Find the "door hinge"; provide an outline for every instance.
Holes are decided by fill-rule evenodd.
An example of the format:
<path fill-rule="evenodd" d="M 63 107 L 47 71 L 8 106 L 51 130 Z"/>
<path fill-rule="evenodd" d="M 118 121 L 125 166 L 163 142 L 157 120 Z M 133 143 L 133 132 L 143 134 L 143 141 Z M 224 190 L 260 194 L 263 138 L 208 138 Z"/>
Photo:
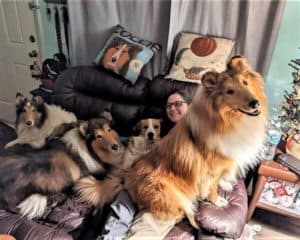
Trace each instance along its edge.
<path fill-rule="evenodd" d="M 40 7 L 40 6 L 34 3 L 34 1 L 30 2 L 29 3 L 29 8 L 34 11 L 41 8 Z"/>

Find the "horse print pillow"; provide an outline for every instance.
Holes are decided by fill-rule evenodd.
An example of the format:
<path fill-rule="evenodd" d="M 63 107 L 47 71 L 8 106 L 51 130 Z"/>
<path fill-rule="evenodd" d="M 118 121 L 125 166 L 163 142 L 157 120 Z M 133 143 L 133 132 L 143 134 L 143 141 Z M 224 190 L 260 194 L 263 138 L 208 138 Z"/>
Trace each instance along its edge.
<path fill-rule="evenodd" d="M 160 48 L 159 44 L 146 40 L 141 39 L 135 36 L 128 32 L 121 26 L 117 25 L 114 29 L 114 31 L 110 38 L 106 42 L 103 49 L 102 49 L 94 61 L 95 64 L 101 65 L 107 69 L 112 71 L 122 76 L 134 85 L 143 67 L 152 57 Z"/>

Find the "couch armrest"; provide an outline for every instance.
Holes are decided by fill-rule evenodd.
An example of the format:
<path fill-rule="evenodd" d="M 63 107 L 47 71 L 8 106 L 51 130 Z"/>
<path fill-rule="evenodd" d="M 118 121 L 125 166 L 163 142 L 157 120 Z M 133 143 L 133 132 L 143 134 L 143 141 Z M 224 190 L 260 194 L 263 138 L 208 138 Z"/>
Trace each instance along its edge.
<path fill-rule="evenodd" d="M 246 223 L 246 218 L 248 207 L 248 202 L 246 189 L 243 180 L 239 179 L 237 183 L 235 184 L 232 192 L 225 192 L 221 190 L 219 192 L 221 196 L 225 197 L 230 203 L 225 207 L 218 207 L 208 202 L 201 202 L 199 205 L 198 210 L 196 214 L 196 220 L 200 227 L 211 233 L 224 237 L 231 238 L 238 238 L 241 234 L 243 230 Z"/>
<path fill-rule="evenodd" d="M 277 154 L 274 159 L 276 161 L 285 166 L 290 170 L 297 175 L 298 175 L 298 179 L 300 175 L 300 160 L 294 156 L 288 153 L 280 153 L 282 154 Z"/>
<path fill-rule="evenodd" d="M 6 211 L 0 208 L 0 233 L 6 233 L 12 235 L 17 239 L 30 240 L 40 239 L 47 240 L 71 240 L 74 238 L 70 234 L 61 227 L 46 226 L 30 220 L 18 214 L 14 214 Z"/>
<path fill-rule="evenodd" d="M 0 233 L 5 233 L 13 235 L 16 239 L 33 240 L 37 239 L 50 240 L 59 240 L 78 239 L 85 225 L 86 218 L 89 216 L 92 209 L 91 207 L 81 202 L 74 196 L 64 196 L 61 194 L 52 194 L 49 198 L 50 203 L 44 217 L 38 220 L 31 220 L 16 213 L 0 209 Z"/>

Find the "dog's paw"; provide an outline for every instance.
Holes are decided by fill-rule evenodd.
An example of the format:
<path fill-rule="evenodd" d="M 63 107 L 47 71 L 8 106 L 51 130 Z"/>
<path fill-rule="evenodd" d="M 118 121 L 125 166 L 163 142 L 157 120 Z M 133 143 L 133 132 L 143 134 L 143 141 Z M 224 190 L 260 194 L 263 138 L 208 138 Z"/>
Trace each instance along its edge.
<path fill-rule="evenodd" d="M 122 188 L 122 186 L 121 182 L 122 182 L 120 177 L 117 177 L 113 175 L 112 175 L 108 176 L 107 184 L 109 189 L 110 188 L 112 192 L 112 196 L 116 195 Z"/>
<path fill-rule="evenodd" d="M 10 142 L 6 144 L 4 148 L 7 149 L 15 145 L 13 142 Z"/>
<path fill-rule="evenodd" d="M 228 202 L 225 198 L 218 196 L 217 201 L 216 199 L 215 205 L 219 207 L 224 207 L 228 205 Z"/>
<path fill-rule="evenodd" d="M 196 223 L 194 214 L 187 214 L 187 217 L 190 223 L 195 229 L 199 229 L 199 225 Z"/>
<path fill-rule="evenodd" d="M 89 177 L 85 177 L 78 180 L 74 186 L 74 188 L 77 193 L 79 197 L 80 201 L 87 202 L 88 202 L 91 200 L 91 196 L 94 195 L 95 190 L 97 182 L 97 180 L 92 176 L 87 176 Z"/>
<path fill-rule="evenodd" d="M 46 196 L 39 194 L 32 194 L 24 200 L 17 206 L 21 215 L 26 216 L 30 219 L 32 219 L 39 218 L 43 216 L 47 208 L 47 196 Z"/>
<path fill-rule="evenodd" d="M 75 190 L 77 193 L 80 201 L 88 203 L 101 208 L 105 204 L 112 201 L 115 196 L 121 189 L 121 185 L 120 178 L 112 175 L 109 175 L 108 177 L 102 180 L 98 180 L 91 176 L 80 179 L 75 185 Z"/>
<path fill-rule="evenodd" d="M 46 139 L 43 138 L 43 139 L 36 140 L 29 143 L 30 146 L 35 149 L 39 149 L 45 146 L 46 144 Z"/>
<path fill-rule="evenodd" d="M 228 181 L 226 181 L 222 179 L 218 182 L 220 183 L 218 184 L 221 188 L 223 190 L 227 192 L 231 192 L 233 189 L 233 183 Z"/>

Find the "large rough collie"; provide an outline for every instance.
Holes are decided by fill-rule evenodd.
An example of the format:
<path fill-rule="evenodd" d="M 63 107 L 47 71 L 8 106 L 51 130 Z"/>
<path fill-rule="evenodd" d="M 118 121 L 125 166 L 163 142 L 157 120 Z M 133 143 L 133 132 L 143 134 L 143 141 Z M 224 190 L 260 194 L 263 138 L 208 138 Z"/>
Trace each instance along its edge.
<path fill-rule="evenodd" d="M 120 141 L 118 134 L 110 127 L 110 122 L 104 118 L 100 119 L 93 119 L 82 123 L 77 127 L 68 131 L 62 138 L 62 140 L 55 140 L 51 141 L 47 144 L 45 149 L 34 150 L 22 147 L 16 153 L 9 152 L 0 160 L 0 207 L 15 209 L 16 205 L 18 211 L 29 218 L 37 218 L 42 217 L 47 207 L 48 194 L 60 192 L 70 187 L 81 178 L 89 174 L 99 174 L 105 176 L 110 167 L 120 165 L 124 154 L 124 148 Z M 111 200 L 111 195 L 115 196 L 119 189 L 120 183 L 118 178 L 111 178 L 103 185 L 107 190 L 102 197 L 103 201 L 107 199 Z"/>
<path fill-rule="evenodd" d="M 267 115 L 267 109 L 262 77 L 249 66 L 243 57 L 233 57 L 229 63 L 227 70 L 221 73 L 210 72 L 205 74 L 202 80 L 202 84 L 199 88 L 185 116 L 158 144 L 156 148 L 140 158 L 125 174 L 125 186 L 133 200 L 137 202 L 140 208 L 148 209 L 156 217 L 162 219 L 173 219 L 180 220 L 185 214 L 193 226 L 197 228 L 194 218 L 194 205 L 197 199 L 207 199 L 217 206 L 223 206 L 227 205 L 227 200 L 218 195 L 217 189 L 218 185 L 229 190 L 238 173 L 244 174 L 247 168 L 252 165 L 256 155 L 263 143 L 265 126 Z"/>

